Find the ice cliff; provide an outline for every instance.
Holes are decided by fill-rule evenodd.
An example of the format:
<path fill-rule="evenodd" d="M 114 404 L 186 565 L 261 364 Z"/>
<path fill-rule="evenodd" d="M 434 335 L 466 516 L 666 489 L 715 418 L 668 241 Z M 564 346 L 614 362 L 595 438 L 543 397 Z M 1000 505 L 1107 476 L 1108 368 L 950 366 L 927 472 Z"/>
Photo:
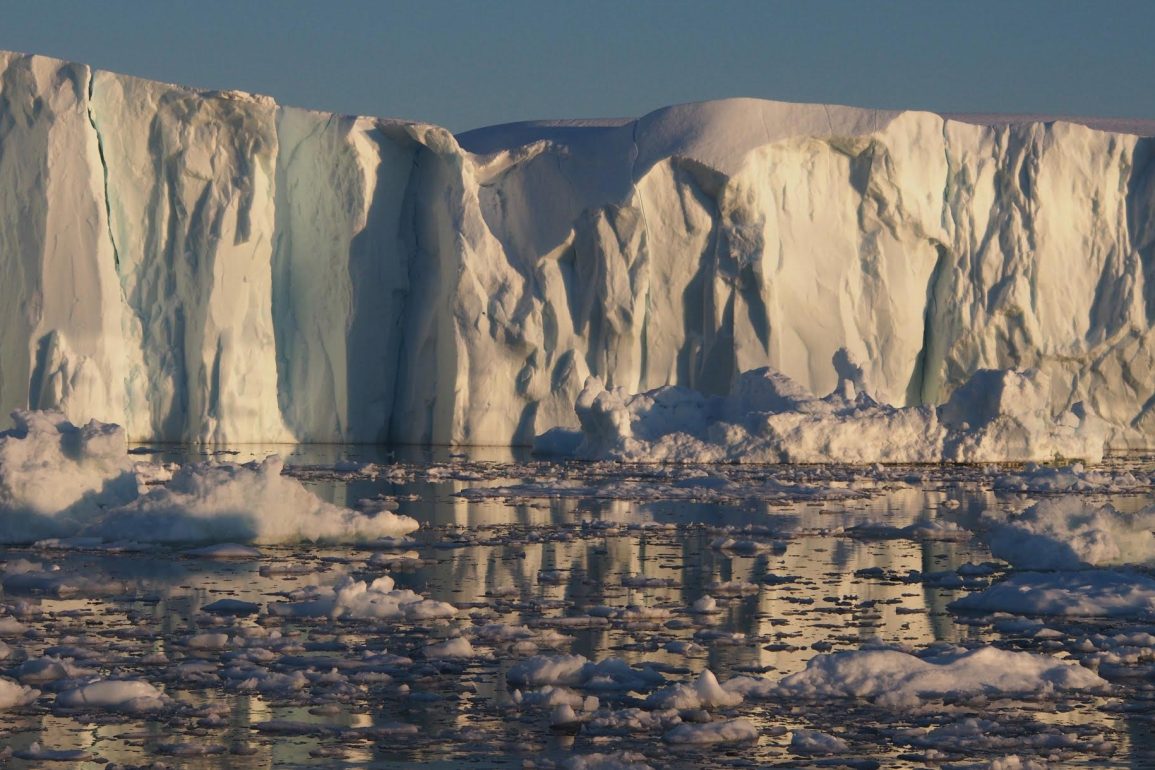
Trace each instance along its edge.
<path fill-rule="evenodd" d="M 382 441 L 481 444 L 527 443 L 553 426 L 576 427 L 575 403 L 589 375 L 632 393 L 674 384 L 712 395 L 728 393 L 741 372 L 771 366 L 814 394 L 829 393 L 839 381 L 830 358 L 843 347 L 859 362 L 874 397 L 893 406 L 940 405 L 978 369 L 1038 369 L 1056 415 L 1080 401 L 1107 423 L 1111 446 L 1155 446 L 1155 139 L 1155 122 L 1114 125 L 1058 120 L 948 119 L 937 115 L 736 99 L 666 108 L 637 120 L 514 124 L 453 135 L 437 126 L 318 113 L 280 106 L 265 97 L 164 85 L 37 56 L 4 53 L 0 66 L 0 410 L 58 408 L 79 424 L 91 418 L 123 424 L 132 439 L 199 441 Z"/>

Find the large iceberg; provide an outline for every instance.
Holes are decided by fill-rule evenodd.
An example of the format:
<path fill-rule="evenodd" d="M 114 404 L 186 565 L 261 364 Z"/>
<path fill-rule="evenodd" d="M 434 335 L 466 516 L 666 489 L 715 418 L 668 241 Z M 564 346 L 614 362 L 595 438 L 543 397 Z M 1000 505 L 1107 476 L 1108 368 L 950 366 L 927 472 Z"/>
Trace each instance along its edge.
<path fill-rule="evenodd" d="M 838 381 L 826 362 L 843 347 L 860 361 L 877 400 L 897 407 L 940 406 L 978 370 L 1037 370 L 1046 378 L 1049 406 L 1057 416 L 1079 403 L 1106 422 L 1111 448 L 1155 444 L 1155 123 L 973 118 L 737 99 L 672 107 L 629 121 L 523 123 L 454 135 L 433 125 L 309 112 L 245 93 L 200 91 L 123 76 L 39 56 L 0 53 L 0 360 L 0 409 L 59 409 L 78 425 L 93 419 L 124 425 L 129 439 L 187 441 L 392 441 L 417 443 L 526 444 L 553 427 L 577 427 L 574 405 L 589 375 L 632 394 L 676 385 L 711 395 L 729 393 L 741 372 L 772 366 L 811 393 L 829 393 Z"/>

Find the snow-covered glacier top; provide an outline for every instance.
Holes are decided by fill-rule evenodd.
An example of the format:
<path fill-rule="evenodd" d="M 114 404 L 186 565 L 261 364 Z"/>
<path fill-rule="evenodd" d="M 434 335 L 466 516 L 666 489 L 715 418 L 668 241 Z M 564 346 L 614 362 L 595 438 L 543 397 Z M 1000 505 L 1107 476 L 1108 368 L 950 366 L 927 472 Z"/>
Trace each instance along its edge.
<path fill-rule="evenodd" d="M 0 409 L 58 408 L 79 424 L 92 418 L 124 425 L 130 438 L 196 441 L 393 441 L 418 443 L 525 444 L 554 427 L 578 427 L 574 405 L 591 375 L 621 393 L 678 385 L 711 396 L 729 393 L 741 373 L 770 366 L 816 397 L 833 391 L 840 378 L 830 361 L 839 350 L 860 365 L 863 385 L 878 401 L 898 407 L 941 405 L 978 370 L 1038 370 L 1051 414 L 1088 413 L 1103 421 L 1110 447 L 1155 444 L 1155 122 L 941 115 L 736 99 L 668 107 L 636 120 L 525 122 L 454 135 L 433 125 L 304 111 L 240 92 L 207 92 L 98 71 L 43 57 L 4 53 L 0 55 L 0 259 L 6 278 L 0 310 Z"/>

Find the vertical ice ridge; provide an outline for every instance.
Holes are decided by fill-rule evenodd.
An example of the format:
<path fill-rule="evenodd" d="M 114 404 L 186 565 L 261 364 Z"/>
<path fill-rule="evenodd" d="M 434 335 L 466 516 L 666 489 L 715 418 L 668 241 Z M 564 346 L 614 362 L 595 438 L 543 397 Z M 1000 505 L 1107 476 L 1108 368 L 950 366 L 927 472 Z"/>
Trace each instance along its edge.
<path fill-rule="evenodd" d="M 639 190 L 637 184 L 637 164 L 639 153 L 637 134 L 640 125 L 639 121 L 634 121 L 631 134 L 632 148 L 630 159 L 630 174 L 633 196 L 637 203 L 643 227 L 643 240 L 641 246 L 649 252 L 652 242 L 649 225 L 646 213 L 644 197 Z M 648 370 L 648 335 L 649 325 L 652 321 L 650 305 L 650 281 L 647 275 L 645 296 L 642 307 L 643 311 L 640 333 L 640 359 L 638 363 L 639 375 L 639 388 L 653 387 L 646 381 L 646 374 Z M 649 260 L 647 260 L 647 273 L 649 270 Z"/>
<path fill-rule="evenodd" d="M 0 245 L 7 276 L 0 340 L 0 403 L 62 406 L 75 418 L 123 419 L 134 438 L 216 442 L 260 440 L 511 443 L 574 420 L 572 402 L 590 369 L 628 390 L 678 384 L 724 392 L 738 371 L 772 364 L 817 393 L 834 386 L 830 355 L 844 346 L 861 360 L 877 396 L 896 403 L 940 402 L 978 367 L 1037 366 L 1049 373 L 1056 405 L 1083 399 L 1116 427 L 1155 437 L 1155 144 L 1067 123 L 979 126 L 921 114 L 743 101 L 670 108 L 630 124 L 537 126 L 490 132 L 486 155 L 471 155 L 444 129 L 285 108 L 247 94 L 196 92 L 39 59 L 7 56 L 0 79 Z"/>
<path fill-rule="evenodd" d="M 111 224 L 112 220 L 108 166 L 105 156 L 103 140 L 92 109 L 95 74 L 89 67 L 86 92 L 87 97 L 86 110 L 90 124 L 97 141 L 98 157 L 100 161 L 108 238 L 113 250 L 114 261 L 118 274 L 120 267 L 120 258 Z"/>

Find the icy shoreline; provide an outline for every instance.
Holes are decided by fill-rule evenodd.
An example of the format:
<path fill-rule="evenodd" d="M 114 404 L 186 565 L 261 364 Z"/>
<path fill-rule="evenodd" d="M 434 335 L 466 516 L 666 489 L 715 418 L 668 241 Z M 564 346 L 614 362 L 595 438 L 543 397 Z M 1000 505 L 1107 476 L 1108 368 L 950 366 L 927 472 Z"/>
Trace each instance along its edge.
<path fill-rule="evenodd" d="M 1106 425 L 1079 403 L 1057 415 L 1051 413 L 1049 377 L 1038 372 L 980 371 L 963 383 L 941 407 L 896 407 L 877 402 L 866 392 L 861 368 L 851 363 L 845 350 L 834 356 L 841 378 L 834 392 L 823 398 L 814 397 L 781 373 L 767 368 L 740 374 L 728 396 L 709 397 L 688 389 L 669 387 L 630 396 L 620 388 L 606 389 L 599 379 L 590 377 L 576 403 L 581 432 L 556 429 L 539 437 L 534 450 L 541 455 L 630 462 L 847 463 L 982 463 L 1082 459 L 1095 464 L 1103 459 Z"/>

